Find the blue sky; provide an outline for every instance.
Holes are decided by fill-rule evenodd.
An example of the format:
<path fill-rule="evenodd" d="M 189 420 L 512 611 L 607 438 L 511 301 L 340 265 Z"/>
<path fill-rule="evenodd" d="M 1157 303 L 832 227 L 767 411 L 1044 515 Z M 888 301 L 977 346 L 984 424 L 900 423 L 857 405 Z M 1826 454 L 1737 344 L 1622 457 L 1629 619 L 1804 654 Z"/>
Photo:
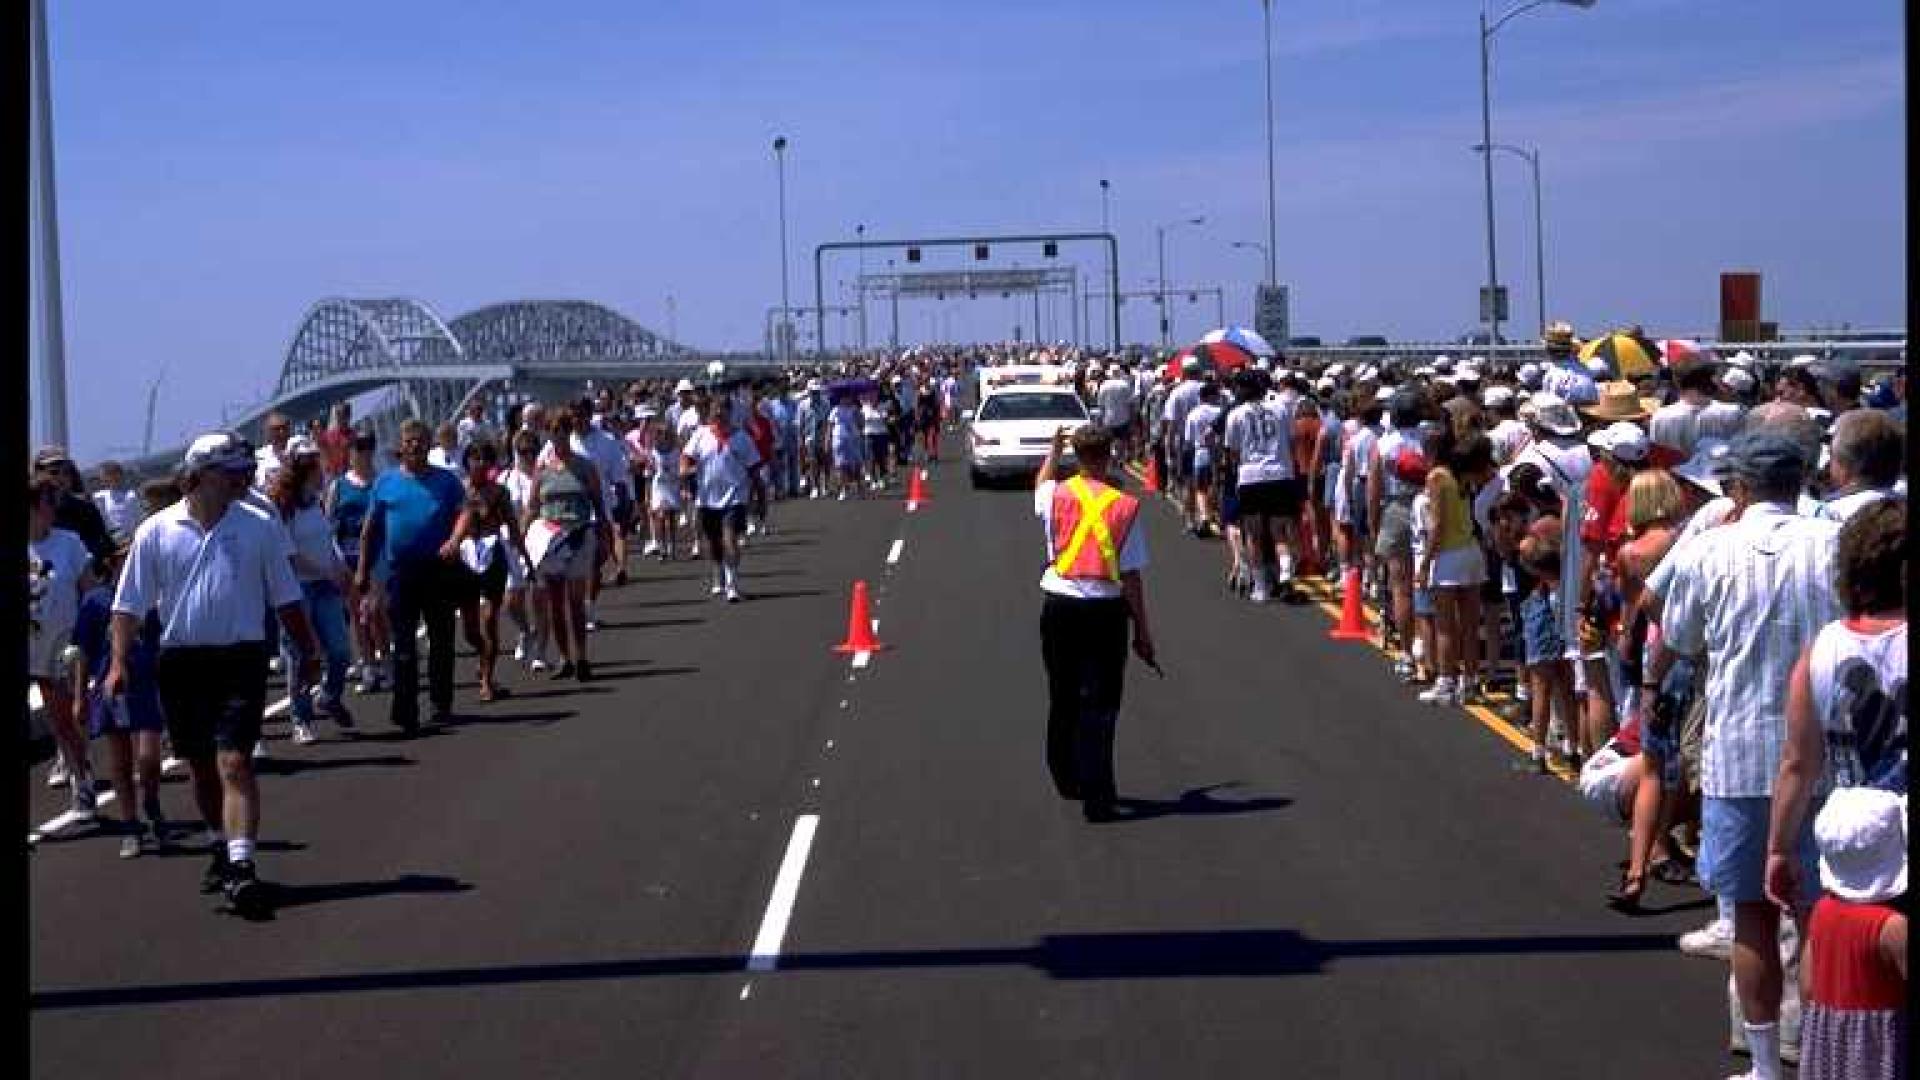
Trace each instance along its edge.
<path fill-rule="evenodd" d="M 165 363 L 156 442 L 165 444 L 270 390 L 289 339 L 312 302 L 329 295 L 416 295 L 450 318 L 489 302 L 525 297 L 595 299 L 664 332 L 670 294 L 681 339 L 701 347 L 754 348 L 780 287 L 772 137 L 785 134 L 793 293 L 811 296 L 811 248 L 866 225 L 869 238 L 1097 228 L 1107 178 L 1125 289 L 1150 288 L 1156 224 L 1203 214 L 1208 223 L 1169 234 L 1169 279 L 1227 290 L 1228 318 L 1246 321 L 1262 260 L 1232 243 L 1267 238 L 1261 6 L 1254 0 L 733 3 L 143 3 L 132 0 L 51 0 L 50 33 L 74 444 L 82 456 L 139 443 L 146 385 Z M 1721 269 L 1763 271 L 1767 316 L 1790 328 L 1816 323 L 1900 326 L 1906 306 L 1903 23 L 1894 0 L 1602 0 L 1589 11 L 1551 4 L 1517 18 L 1494 37 L 1494 139 L 1540 149 L 1544 175 L 1550 313 L 1585 329 L 1637 320 L 1658 333 L 1711 330 Z M 1279 0 L 1274 9 L 1279 278 L 1292 288 L 1295 333 L 1435 338 L 1471 331 L 1484 268 L 1475 0 Z M 1533 321 L 1533 220 L 1526 166 L 1504 155 L 1495 162 L 1502 274 L 1522 328 Z M 1030 303 L 906 304 L 901 336 L 1007 337 Z M 1214 321 L 1208 304 L 1177 307 L 1177 337 L 1195 337 Z M 1147 306 L 1130 306 L 1127 337 L 1153 337 Z M 1060 261 L 1099 270 L 1095 251 L 1069 247 Z M 1065 303 L 1047 324 L 1065 334 Z M 963 264 L 931 253 L 924 268 Z"/>

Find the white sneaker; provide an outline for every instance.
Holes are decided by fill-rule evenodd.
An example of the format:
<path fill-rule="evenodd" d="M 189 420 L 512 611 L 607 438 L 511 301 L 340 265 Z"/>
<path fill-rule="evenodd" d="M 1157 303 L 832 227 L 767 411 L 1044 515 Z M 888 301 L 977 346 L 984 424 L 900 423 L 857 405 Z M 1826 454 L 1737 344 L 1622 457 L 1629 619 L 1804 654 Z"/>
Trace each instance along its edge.
<path fill-rule="evenodd" d="M 533 673 L 543 673 L 548 671 L 550 666 L 546 660 L 536 656 L 529 664 L 529 670 Z"/>
<path fill-rule="evenodd" d="M 1451 703 L 1458 707 L 1464 707 L 1473 687 L 1464 679 L 1461 679 L 1454 687 Z"/>
<path fill-rule="evenodd" d="M 48 774 L 47 783 L 48 788 L 59 788 L 68 786 L 70 782 L 70 771 L 63 756 L 56 756 Z"/>
<path fill-rule="evenodd" d="M 848 497 L 848 492 L 844 488 L 839 492 L 837 497 L 838 501 L 847 501 Z"/>
<path fill-rule="evenodd" d="M 1730 961 L 1733 941 L 1733 928 L 1731 920 L 1717 918 L 1700 929 L 1683 934 L 1678 939 L 1679 948 L 1685 955 Z"/>
<path fill-rule="evenodd" d="M 650 540 L 644 546 L 642 552 L 642 556 L 649 556 L 655 554 L 659 549 L 657 543 Z"/>
<path fill-rule="evenodd" d="M 1449 704 L 1454 700 L 1455 686 L 1453 679 L 1444 676 L 1436 679 L 1431 687 L 1417 696 L 1417 700 L 1424 704 L 1435 705 Z"/>
<path fill-rule="evenodd" d="M 296 722 L 293 726 L 293 741 L 299 745 L 310 745 L 317 741 L 317 736 L 310 724 Z"/>
<path fill-rule="evenodd" d="M 1255 585 L 1251 590 L 1249 594 L 1249 599 L 1252 604 L 1262 605 L 1267 604 L 1270 600 L 1270 594 L 1266 587 L 1262 585 Z"/>
<path fill-rule="evenodd" d="M 725 592 L 727 603 L 737 603 L 741 601 L 742 597 L 737 588 L 728 588 Z"/>
<path fill-rule="evenodd" d="M 272 674 L 279 675 L 284 673 L 284 664 L 283 659 L 277 655 L 270 658 L 269 667 Z"/>
<path fill-rule="evenodd" d="M 1516 701 L 1526 703 L 1531 701 L 1531 694 L 1529 684 L 1523 675 L 1516 684 L 1514 695 Z"/>
<path fill-rule="evenodd" d="M 517 638 L 513 656 L 515 661 L 524 664 L 527 659 L 527 635 L 524 633 L 520 633 Z"/>
<path fill-rule="evenodd" d="M 264 760 L 269 758 L 269 754 L 266 748 L 266 741 L 263 735 L 261 738 L 257 740 L 251 756 L 255 760 Z"/>
<path fill-rule="evenodd" d="M 721 596 L 724 590 L 721 582 L 715 581 L 710 586 L 708 595 L 716 597 Z"/>

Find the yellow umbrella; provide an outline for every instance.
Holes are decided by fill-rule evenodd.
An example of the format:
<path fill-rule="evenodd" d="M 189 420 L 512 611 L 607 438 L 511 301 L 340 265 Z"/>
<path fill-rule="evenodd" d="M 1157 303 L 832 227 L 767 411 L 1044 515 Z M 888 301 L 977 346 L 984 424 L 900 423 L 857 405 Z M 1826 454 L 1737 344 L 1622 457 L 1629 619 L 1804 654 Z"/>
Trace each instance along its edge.
<path fill-rule="evenodd" d="M 1592 339 L 1581 347 L 1578 354 L 1582 362 L 1598 358 L 1608 365 L 1611 372 L 1618 378 L 1631 381 L 1650 375 L 1654 370 L 1658 349 L 1651 342 L 1626 332 L 1614 331 Z"/>

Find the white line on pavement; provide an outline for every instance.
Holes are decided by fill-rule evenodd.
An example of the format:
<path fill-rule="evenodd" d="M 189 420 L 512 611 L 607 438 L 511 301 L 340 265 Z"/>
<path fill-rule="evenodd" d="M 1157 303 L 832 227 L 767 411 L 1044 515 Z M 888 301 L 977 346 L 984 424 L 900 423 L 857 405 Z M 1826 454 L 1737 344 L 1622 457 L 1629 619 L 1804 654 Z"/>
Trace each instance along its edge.
<path fill-rule="evenodd" d="M 893 543 L 886 559 L 887 565 L 894 565 L 898 563 L 904 548 L 904 536 L 897 538 Z"/>
<path fill-rule="evenodd" d="M 819 819 L 817 813 L 798 816 L 764 916 L 746 966 L 748 971 L 769 971 L 775 969 Z"/>

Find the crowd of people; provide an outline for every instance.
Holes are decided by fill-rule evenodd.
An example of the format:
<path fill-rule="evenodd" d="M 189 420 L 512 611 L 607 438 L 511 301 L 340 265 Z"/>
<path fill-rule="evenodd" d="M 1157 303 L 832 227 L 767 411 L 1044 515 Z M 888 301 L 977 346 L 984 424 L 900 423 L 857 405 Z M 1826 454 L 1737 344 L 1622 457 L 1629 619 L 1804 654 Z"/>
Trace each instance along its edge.
<path fill-rule="evenodd" d="M 1392 674 L 1426 704 L 1502 708 L 1532 746 L 1524 770 L 1575 775 L 1580 796 L 1627 833 L 1609 905 L 1634 910 L 1654 881 L 1712 892 L 1718 917 L 1679 941 L 1685 953 L 1731 961 L 1732 1036 L 1763 1079 L 1797 1056 L 1804 1075 L 1883 1075 L 1904 1062 L 1906 750 L 1905 379 L 1897 368 L 1869 381 L 1854 365 L 1801 355 L 1776 368 L 1679 342 L 1583 358 L 1572 327 L 1556 323 L 1536 360 L 1434 357 L 1309 365 L 1197 345 L 1174 358 L 1005 347 L 919 351 L 757 380 L 644 382 L 559 403 L 473 401 L 455 423 L 406 423 L 388 448 L 342 406 L 301 435 L 275 415 L 257 449 L 232 431 L 197 439 L 174 476 L 131 491 L 121 470 L 103 464 L 91 495 L 63 449 L 39 451 L 30 484 L 31 672 L 46 707 L 52 784 L 69 786 L 76 818 L 97 810 L 90 739 L 104 740 L 128 858 L 168 843 L 156 788 L 164 742 L 190 766 L 197 805 L 217 843 L 205 887 L 250 902 L 259 799 L 253 776 L 269 666 L 286 674 L 295 742 L 311 742 L 319 720 L 353 729 L 346 689 L 389 690 L 392 725 L 417 732 L 421 645 L 432 720 L 452 714 L 455 623 L 476 655 L 480 703 L 510 694 L 503 653 L 531 676 L 588 681 L 601 592 L 624 585 L 634 558 L 706 559 L 713 598 L 739 602 L 741 556 L 784 499 L 859 499 L 887 489 L 960 421 L 973 370 L 1024 359 L 1064 365 L 1114 448 L 1174 502 L 1192 538 L 1220 537 L 1224 591 L 1254 604 L 1297 597 L 1311 578 L 1361 594 L 1377 613 Z"/>
<path fill-rule="evenodd" d="M 1712 892 L 1718 917 L 1679 941 L 1687 954 L 1731 960 L 1732 1045 L 1753 1055 L 1753 1077 L 1778 1077 L 1783 1053 L 1808 1076 L 1903 1075 L 1906 731 L 1905 377 L 1897 368 L 1868 381 L 1856 364 L 1801 355 L 1772 370 L 1747 352 L 1723 357 L 1687 341 L 1661 348 L 1634 329 L 1616 356 L 1586 349 L 1563 322 L 1546 332 L 1541 356 L 1524 363 L 1444 356 L 1310 365 L 1204 344 L 1167 358 L 1085 360 L 1075 376 L 1100 423 L 1176 506 L 1191 537 L 1222 537 L 1222 575 L 1230 592 L 1257 604 L 1299 593 L 1311 575 L 1334 593 L 1357 588 L 1377 612 L 1393 675 L 1429 705 L 1500 707 L 1533 747 L 1521 769 L 1575 776 L 1580 796 L 1628 834 L 1609 905 L 1634 911 L 1653 880 Z M 1799 972 L 1801 985 L 1783 987 L 1783 969 Z"/>
<path fill-rule="evenodd" d="M 176 840 L 159 801 L 163 768 L 184 761 L 214 852 L 203 885 L 243 911 L 265 903 L 254 866 L 260 800 L 253 763 L 269 755 L 263 731 L 271 673 L 284 676 L 292 742 L 313 744 L 323 722 L 344 733 L 358 728 L 348 694 L 388 693 L 387 720 L 404 736 L 420 732 L 422 675 L 431 724 L 454 718 L 456 626 L 475 659 L 477 706 L 511 696 L 513 683 L 533 678 L 592 681 L 591 641 L 602 591 L 624 587 L 636 559 L 705 559 L 715 601 L 742 602 L 740 563 L 750 538 L 774 530 L 774 505 L 791 498 L 866 499 L 894 485 L 908 463 L 936 457 L 940 432 L 957 422 L 964 356 L 916 351 L 890 360 L 757 378 L 646 380 L 557 402 L 471 399 L 458 419 L 437 426 L 407 419 L 390 447 L 344 403 L 298 430 L 290 416 L 268 415 L 258 447 L 233 430 L 196 438 L 173 474 L 133 487 L 119 463 L 102 462 L 89 484 L 65 448 L 46 446 L 33 456 L 30 480 L 29 675 L 42 708 L 29 711 L 28 754 L 52 787 L 69 789 L 69 825 L 96 822 L 107 789 L 118 806 L 106 825 L 124 859 L 157 852 Z"/>

